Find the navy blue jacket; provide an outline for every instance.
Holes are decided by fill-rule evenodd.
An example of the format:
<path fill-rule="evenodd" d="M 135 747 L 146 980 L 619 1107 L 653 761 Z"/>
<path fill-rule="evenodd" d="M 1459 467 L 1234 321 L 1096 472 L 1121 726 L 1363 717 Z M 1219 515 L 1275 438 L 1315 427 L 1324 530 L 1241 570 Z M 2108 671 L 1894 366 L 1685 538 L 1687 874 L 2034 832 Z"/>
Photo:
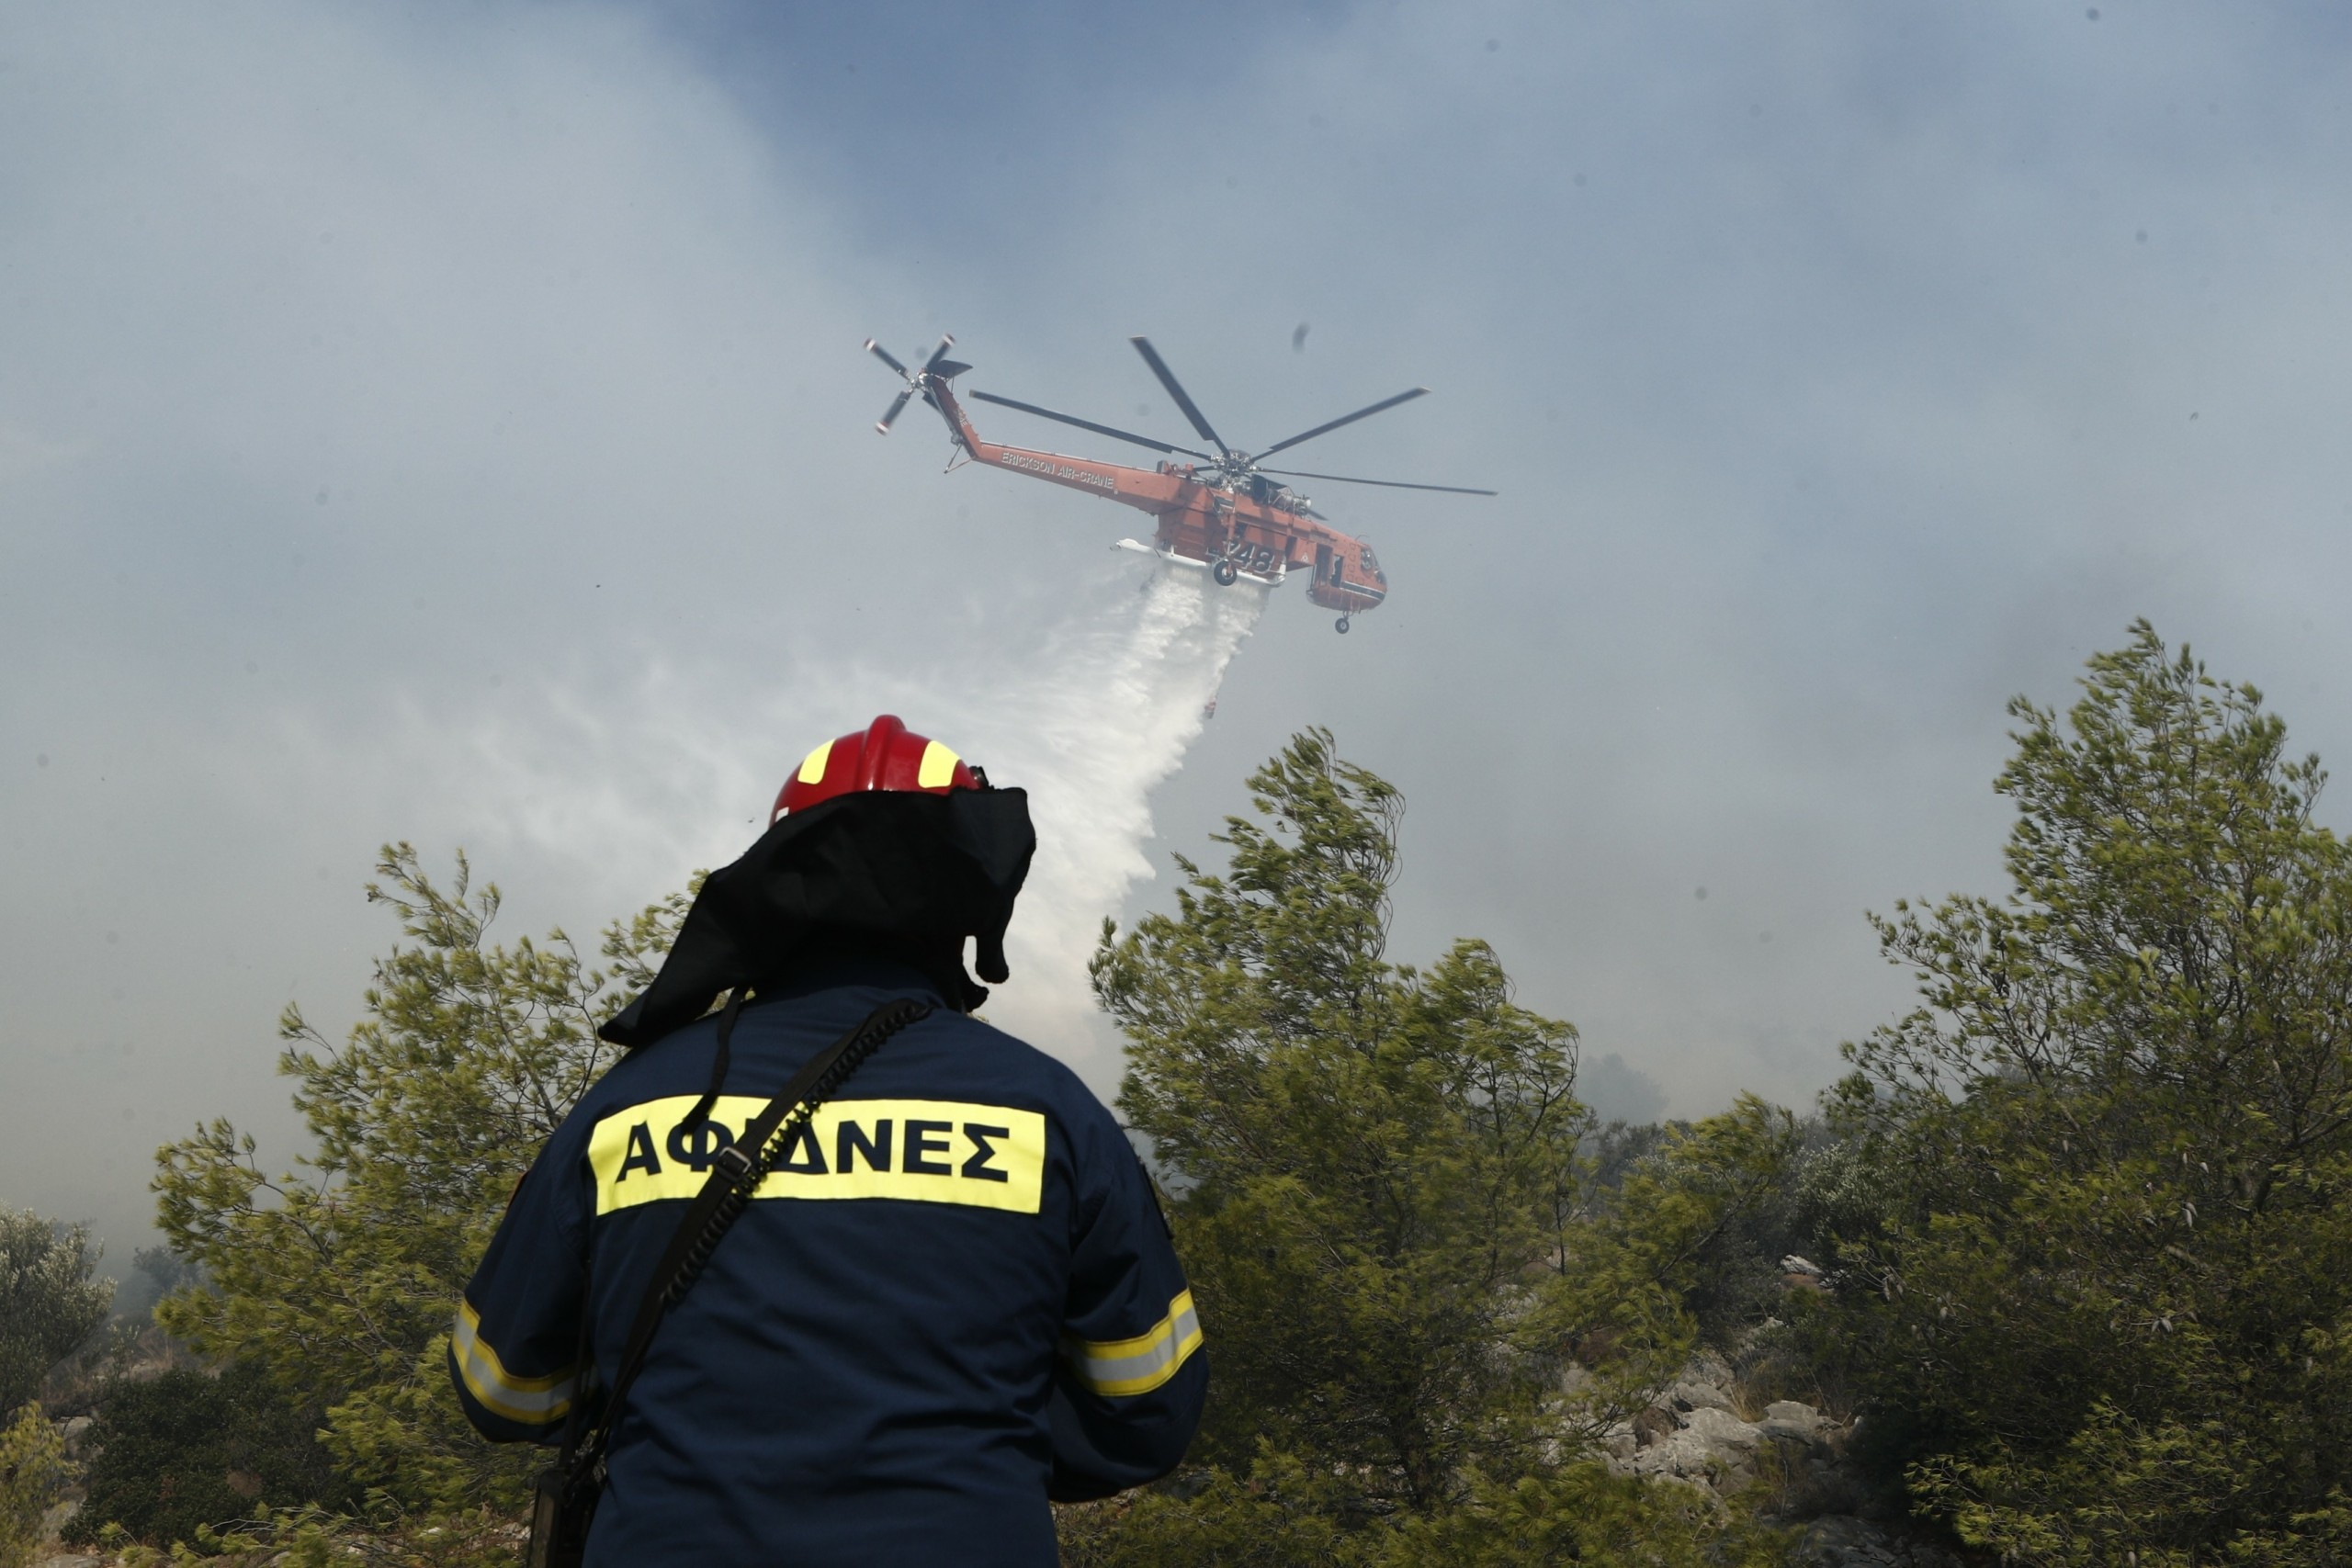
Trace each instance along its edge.
<path fill-rule="evenodd" d="M 944 1007 L 886 1041 L 787 1151 L 659 1333 L 628 1399 L 588 1548 L 588 1563 L 866 1564 L 897 1561 L 1045 1566 L 1056 1561 L 1047 1483 L 1092 1495 L 1158 1478 L 1178 1464 L 1197 1424 L 1206 1380 L 1193 1306 L 1149 1182 L 1119 1127 L 1073 1073 L 1029 1045 Z M 493 1439 L 555 1441 L 576 1391 L 583 1286 L 595 1366 L 615 1368 L 650 1273 L 707 1173 L 717 1134 L 680 1123 L 707 1084 L 717 1037 L 708 1018 L 622 1060 L 595 1086 L 548 1143 L 466 1290 L 450 1349 L 452 1376 L 471 1423 Z M 732 1037 L 732 1067 L 710 1120 L 738 1134 L 799 1066 L 892 996 L 937 994 L 911 971 L 865 964 L 744 1006 Z"/>

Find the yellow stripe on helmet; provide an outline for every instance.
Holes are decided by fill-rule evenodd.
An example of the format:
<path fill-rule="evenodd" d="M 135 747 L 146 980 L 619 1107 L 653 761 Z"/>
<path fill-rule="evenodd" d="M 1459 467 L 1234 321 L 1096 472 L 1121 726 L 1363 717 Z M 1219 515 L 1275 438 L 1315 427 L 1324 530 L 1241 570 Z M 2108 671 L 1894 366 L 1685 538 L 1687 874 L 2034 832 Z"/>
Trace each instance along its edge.
<path fill-rule="evenodd" d="M 800 783 L 815 785 L 821 783 L 827 768 L 833 742 L 828 740 L 810 752 L 800 766 L 797 776 Z"/>
<path fill-rule="evenodd" d="M 958 755 L 936 740 L 927 742 L 919 768 L 918 786 L 926 790 L 945 788 L 952 784 L 954 772 L 960 761 Z"/>

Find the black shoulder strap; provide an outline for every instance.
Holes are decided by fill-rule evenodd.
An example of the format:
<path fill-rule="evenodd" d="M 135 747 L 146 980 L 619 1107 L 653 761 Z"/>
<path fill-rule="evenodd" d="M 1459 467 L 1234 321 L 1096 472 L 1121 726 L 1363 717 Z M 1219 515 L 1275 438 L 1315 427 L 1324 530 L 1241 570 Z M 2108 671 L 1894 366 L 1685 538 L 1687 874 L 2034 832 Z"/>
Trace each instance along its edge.
<path fill-rule="evenodd" d="M 929 1000 L 898 998 L 876 1010 L 830 1046 L 811 1058 L 740 1134 L 718 1152 L 713 1170 L 683 1217 L 648 1285 L 601 1412 L 576 1446 L 568 1440 L 560 1466 L 577 1477 L 591 1468 L 601 1474 L 604 1452 L 661 1322 L 690 1287 L 791 1137 L 872 1052 L 895 1032 L 929 1014 L 934 1007 Z M 732 999 L 722 1023 L 722 1034 L 729 1033 L 739 998 Z"/>

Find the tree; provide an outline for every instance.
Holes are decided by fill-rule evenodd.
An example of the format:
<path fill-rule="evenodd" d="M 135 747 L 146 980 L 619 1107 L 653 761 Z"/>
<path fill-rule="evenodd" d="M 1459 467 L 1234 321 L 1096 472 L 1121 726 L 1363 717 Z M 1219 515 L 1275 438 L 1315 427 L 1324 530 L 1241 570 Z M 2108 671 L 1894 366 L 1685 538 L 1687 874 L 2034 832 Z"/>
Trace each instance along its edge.
<path fill-rule="evenodd" d="M 1218 1406 L 1203 1453 L 1244 1470 L 1260 1440 L 1372 1466 L 1368 1499 L 1426 1506 L 1459 1485 L 1463 1465 L 1504 1442 L 1556 1380 L 1558 1359 L 1519 1332 L 1539 1315 L 1530 1272 L 1544 1260 L 1573 1190 L 1583 1111 L 1573 1097 L 1574 1031 L 1514 1006 L 1492 950 L 1460 942 L 1424 976 L 1385 958 L 1402 799 L 1382 780 L 1335 759 L 1328 734 L 1308 732 L 1250 779 L 1253 807 L 1276 826 L 1229 818 L 1230 879 L 1204 874 L 1187 861 L 1179 917 L 1148 916 L 1122 942 L 1108 928 L 1092 968 L 1098 996 L 1131 1041 L 1119 1106 L 1181 1180 L 1194 1286 L 1217 1359 Z"/>
<path fill-rule="evenodd" d="M 2141 622 L 2125 649 L 2095 657 L 2067 720 L 2018 698 L 2017 749 L 1996 785 L 2018 806 L 2005 857 L 2014 886 L 2007 898 L 1956 897 L 1878 922 L 1885 952 L 1917 975 L 1924 1006 L 1848 1049 L 1856 1069 L 1835 1101 L 1884 1197 L 1883 1218 L 1838 1239 L 1838 1290 L 1821 1326 L 1872 1398 L 1871 1424 L 1919 1500 L 1948 1517 L 1967 1540 L 2033 1563 L 2318 1561 L 2352 1546 L 2352 851 L 2313 818 L 2324 774 L 2315 757 L 2290 758 L 2284 727 L 2252 687 L 2222 683 Z"/>
<path fill-rule="evenodd" d="M 1792 1145 L 1788 1118 L 1758 1103 L 1670 1136 L 1607 1192 L 1579 1146 L 1590 1121 L 1574 1097 L 1575 1030 L 1517 1006 L 1497 954 L 1483 942 L 1460 940 L 1426 970 L 1391 963 L 1386 950 L 1403 802 L 1392 785 L 1337 756 L 1329 732 L 1306 731 L 1250 779 L 1253 818 L 1226 820 L 1229 870 L 1216 875 L 1183 859 L 1175 914 L 1147 916 L 1124 936 L 1107 923 L 1091 969 L 1098 998 L 1127 1036 L 1128 1066 L 1118 1104 L 1160 1160 L 1214 1368 L 1193 1494 L 1136 1501 L 1106 1537 L 1102 1513 L 1077 1519 L 1070 1533 L 1091 1562 L 1175 1562 L 1252 1554 L 1266 1562 L 1319 1561 L 1368 1523 L 1396 1526 L 1347 1547 L 1418 1562 L 1558 1495 L 1617 1496 L 1584 1456 L 1603 1427 L 1642 1406 L 1684 1360 L 1693 1328 L 1683 1301 L 1712 1235 L 1766 1188 Z M 1580 1348 L 1599 1376 L 1571 1364 Z"/>
<path fill-rule="evenodd" d="M 202 1282 L 164 1298 L 157 1319 L 208 1357 L 253 1365 L 288 1395 L 326 1409 L 325 1440 L 344 1471 L 393 1508 L 451 1510 L 517 1503 L 534 1457 L 481 1442 L 465 1424 L 447 1386 L 443 1353 L 459 1293 L 514 1188 L 547 1137 L 609 1062 L 594 1027 L 623 994 L 645 985 L 686 907 L 682 894 L 605 932 L 604 970 L 589 968 L 561 931 L 507 947 L 486 941 L 500 901 L 495 885 L 475 891 L 462 853 L 451 886 L 435 886 L 407 844 L 385 849 L 368 896 L 398 914 L 406 941 L 378 964 L 361 1021 L 336 1049 L 291 1005 L 280 1019 L 281 1063 L 317 1146 L 287 1176 L 266 1176 L 252 1137 L 218 1120 L 163 1151 L 156 1180 L 162 1226 L 175 1253 L 202 1269 Z"/>
<path fill-rule="evenodd" d="M 1401 803 L 1386 784 L 1336 759 L 1328 734 L 1309 732 L 1251 781 L 1260 820 L 1228 822 L 1229 876 L 1188 872 L 1179 913 L 1105 934 L 1094 981 L 1134 1043 L 1125 1108 L 1157 1139 L 1216 1362 L 1204 1468 L 1175 1487 L 1073 1515 L 1073 1562 L 1335 1560 L 1409 1568 L 1473 1552 L 1511 1562 L 1540 1550 L 1595 1563 L 1747 1562 L 1762 1542 L 1678 1493 L 1613 1481 L 1585 1456 L 1600 1427 L 1648 1402 L 1690 1348 L 1701 1276 L 1786 1162 L 1794 1136 L 1787 1116 L 1759 1104 L 1660 1135 L 1603 1173 L 1579 1145 L 1589 1122 L 1573 1097 L 1574 1031 L 1516 1006 L 1498 959 L 1483 942 L 1461 942 L 1424 971 L 1385 958 Z M 287 1411 L 322 1410 L 327 1451 L 377 1518 L 407 1518 L 403 1548 L 451 1563 L 501 1551 L 533 1455 L 483 1445 L 458 1417 L 442 1370 L 446 1331 L 460 1289 L 524 1168 L 605 1063 L 592 1027 L 622 992 L 643 987 L 685 911 L 681 895 L 606 932 L 600 973 L 562 937 L 492 945 L 497 890 L 432 884 L 402 845 L 386 851 L 371 897 L 400 914 L 404 941 L 379 964 L 361 1021 L 336 1048 L 289 1008 L 281 1060 L 316 1144 L 290 1175 L 266 1177 L 252 1140 L 216 1122 L 166 1150 L 155 1184 L 172 1251 L 199 1272 L 158 1308 L 159 1320 L 227 1368 L 213 1392 L 191 1384 L 120 1429 L 185 1475 L 259 1479 L 257 1507 L 285 1495 L 254 1455 L 299 1472 L 303 1448 L 275 1448 Z M 253 1402 L 255 1437 L 187 1416 L 208 1397 Z M 329 1522 L 300 1514 L 266 1529 L 324 1551 Z"/>
<path fill-rule="evenodd" d="M 105 1318 L 114 1292 L 113 1280 L 93 1278 L 96 1261 L 85 1225 L 61 1226 L 32 1213 L 0 1210 L 0 1416 L 6 1416 L 35 1397 L 46 1371 L 79 1346 Z"/>

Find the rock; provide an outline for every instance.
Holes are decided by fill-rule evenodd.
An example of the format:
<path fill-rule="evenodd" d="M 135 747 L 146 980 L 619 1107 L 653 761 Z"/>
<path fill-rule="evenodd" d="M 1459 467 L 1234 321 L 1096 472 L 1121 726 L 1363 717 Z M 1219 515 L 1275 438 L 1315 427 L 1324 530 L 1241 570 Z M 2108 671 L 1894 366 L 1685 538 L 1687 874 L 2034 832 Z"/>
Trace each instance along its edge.
<path fill-rule="evenodd" d="M 1780 1265 L 1784 1285 L 1791 1290 L 1827 1293 L 1831 1289 L 1830 1282 L 1819 1266 L 1800 1256 L 1792 1254 L 1782 1258 Z"/>
<path fill-rule="evenodd" d="M 1669 1437 L 1679 1428 L 1680 1423 L 1672 1412 L 1657 1406 L 1650 1406 L 1636 1415 L 1630 1425 L 1636 1447 L 1647 1447 L 1665 1438 Z"/>
<path fill-rule="evenodd" d="M 1773 1483 L 1775 1501 L 1769 1506 L 1784 1521 L 1852 1514 L 1868 1501 L 1867 1487 L 1845 1466 L 1843 1455 L 1849 1428 L 1799 1400 L 1778 1400 L 1768 1405 L 1760 1421 L 1742 1420 L 1733 1391 L 1737 1385 L 1730 1366 L 1719 1356 L 1704 1352 L 1693 1358 L 1658 1404 L 1611 1427 L 1600 1441 L 1609 1465 L 1616 1473 L 1681 1481 L 1725 1496 L 1767 1474 Z M 1822 1550 L 1844 1550 L 1843 1527 L 1831 1526 Z M 1854 1530 L 1876 1530 L 1855 1521 Z M 1865 1532 L 1857 1541 L 1877 1540 Z"/>
<path fill-rule="evenodd" d="M 1731 1397 L 1724 1388 L 1712 1382 L 1685 1381 L 1676 1383 L 1668 1394 L 1668 1403 L 1677 1410 L 1686 1412 L 1704 1408 L 1729 1412 L 1733 1407 Z"/>
<path fill-rule="evenodd" d="M 1754 1477 L 1753 1455 L 1761 1435 L 1756 1426 L 1740 1420 L 1727 1410 L 1701 1405 L 1684 1414 L 1675 1430 L 1657 1437 L 1618 1463 L 1617 1468 L 1636 1474 L 1680 1479 L 1724 1491 L 1733 1490 Z"/>
<path fill-rule="evenodd" d="M 1850 1516 L 1829 1516 L 1810 1523 L 1790 1557 L 1792 1568 L 1861 1568 L 1865 1565 L 1892 1565 L 1897 1562 L 1882 1530 L 1866 1521 Z"/>
<path fill-rule="evenodd" d="M 80 1502 L 70 1500 L 52 1506 L 42 1519 L 41 1542 L 31 1560 L 32 1568 L 96 1568 L 104 1562 L 104 1554 L 88 1549 L 67 1547 L 59 1542 L 58 1534 L 79 1511 Z"/>
<path fill-rule="evenodd" d="M 1960 1559 L 1938 1545 L 1898 1536 L 1874 1522 L 1849 1515 L 1832 1515 L 1817 1518 L 1809 1525 L 1789 1559 L 1792 1568 L 1960 1568 Z"/>
<path fill-rule="evenodd" d="M 1741 1420 L 1727 1409 L 1701 1407 L 1690 1411 L 1683 1420 L 1684 1429 L 1709 1446 L 1744 1454 L 1754 1448 L 1759 1439 L 1760 1432 L 1757 1426 Z"/>
<path fill-rule="evenodd" d="M 1826 1443 L 1829 1424 L 1812 1407 L 1797 1401 L 1776 1401 L 1768 1405 L 1764 1419 L 1758 1425 L 1759 1432 L 1768 1438 L 1791 1439 L 1812 1445 Z"/>
<path fill-rule="evenodd" d="M 1641 1476 L 1681 1479 L 1703 1485 L 1713 1485 L 1724 1474 L 1726 1467 L 1711 1453 L 1704 1441 L 1679 1431 L 1671 1437 L 1635 1452 L 1622 1467 L 1628 1472 Z"/>

